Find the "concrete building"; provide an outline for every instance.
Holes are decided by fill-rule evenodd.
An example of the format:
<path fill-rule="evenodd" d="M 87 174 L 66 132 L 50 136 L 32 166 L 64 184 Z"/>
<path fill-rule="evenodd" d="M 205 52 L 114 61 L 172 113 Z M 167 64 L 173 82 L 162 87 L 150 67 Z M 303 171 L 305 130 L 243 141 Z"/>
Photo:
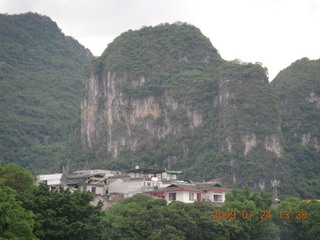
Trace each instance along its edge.
<path fill-rule="evenodd" d="M 203 202 L 210 202 L 216 205 L 222 205 L 225 200 L 225 194 L 231 190 L 224 188 L 222 188 L 221 184 L 212 182 L 212 183 L 208 182 L 204 183 L 178 183 L 176 184 L 172 184 L 164 188 L 146 192 L 150 196 L 157 199 L 166 199 L 168 203 L 175 201 L 181 201 L 187 203 L 191 203 L 196 201 Z"/>
<path fill-rule="evenodd" d="M 50 188 L 50 190 L 54 190 L 61 187 L 68 188 L 73 191 L 79 190 L 91 192 L 95 194 L 106 195 L 107 189 L 107 179 L 108 175 L 111 176 L 121 173 L 119 171 L 115 171 L 103 170 L 96 169 L 94 170 L 87 170 L 77 171 L 71 174 L 55 174 L 39 175 L 37 176 L 36 185 L 38 185 L 41 183 L 46 183 Z"/>
<path fill-rule="evenodd" d="M 64 185 L 61 180 L 63 174 L 57 173 L 55 174 L 51 174 L 39 175 L 36 177 L 36 181 L 35 183 L 37 186 L 41 184 L 42 183 L 46 183 L 49 187 L 51 191 L 57 189 L 55 188 L 63 187 Z"/>
<path fill-rule="evenodd" d="M 220 183 L 214 182 L 195 183 L 191 181 L 186 181 L 178 180 L 178 175 L 183 173 L 180 171 L 168 171 L 164 169 L 139 168 L 137 165 L 134 169 L 124 172 L 98 169 L 92 170 L 85 170 L 77 171 L 72 174 L 50 174 L 37 176 L 36 184 L 45 183 L 53 190 L 60 188 L 58 187 L 68 188 L 72 191 L 78 190 L 91 192 L 96 195 L 93 204 L 103 200 L 104 205 L 107 207 L 114 203 L 119 202 L 123 199 L 130 197 L 136 194 L 143 193 L 155 198 L 166 199 L 168 203 L 175 201 L 181 201 L 187 203 L 191 203 L 197 201 L 206 202 L 210 202 L 217 205 L 222 205 L 225 200 L 225 194 L 231 190 L 222 187 Z"/>
<path fill-rule="evenodd" d="M 110 177 L 108 179 L 108 194 L 122 194 L 124 198 L 130 197 L 138 193 L 142 193 L 165 187 L 177 181 L 177 175 L 183 173 L 180 171 L 167 171 L 162 169 L 158 169 L 140 168 L 137 165 L 136 168 L 131 170 L 126 171 L 124 174 Z"/>
<path fill-rule="evenodd" d="M 98 174 L 105 174 L 105 176 L 109 176 L 108 177 L 117 175 L 121 175 L 123 173 L 120 171 L 116 171 L 100 169 L 94 169 L 92 170 L 79 170 L 74 172 L 73 174 L 79 175 L 83 175 Z"/>
<path fill-rule="evenodd" d="M 106 175 L 103 173 L 97 173 L 95 174 L 64 174 L 62 178 L 62 183 L 70 189 L 76 191 L 74 190 L 79 190 L 91 192 L 95 194 L 105 195 L 107 190 L 107 184 Z"/>

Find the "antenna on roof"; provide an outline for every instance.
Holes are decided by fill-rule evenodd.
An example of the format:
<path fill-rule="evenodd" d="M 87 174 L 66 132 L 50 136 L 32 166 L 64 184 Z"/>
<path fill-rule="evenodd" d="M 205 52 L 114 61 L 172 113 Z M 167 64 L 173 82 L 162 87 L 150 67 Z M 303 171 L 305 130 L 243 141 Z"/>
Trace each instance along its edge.
<path fill-rule="evenodd" d="M 278 187 L 280 184 L 280 180 L 276 179 L 272 179 L 271 182 L 271 184 L 273 188 L 272 195 L 273 199 L 277 200 L 278 202 L 279 198 Z"/>

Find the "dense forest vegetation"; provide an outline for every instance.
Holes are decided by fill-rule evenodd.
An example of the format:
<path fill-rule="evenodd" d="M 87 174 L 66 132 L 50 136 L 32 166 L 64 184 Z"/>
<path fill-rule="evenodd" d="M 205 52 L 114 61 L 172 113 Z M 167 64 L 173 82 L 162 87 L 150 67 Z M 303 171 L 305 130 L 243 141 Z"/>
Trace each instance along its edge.
<path fill-rule="evenodd" d="M 103 54 L 92 63 L 88 78 L 95 76 L 100 79 L 89 86 L 99 85 L 98 96 L 89 95 L 97 91 L 86 91 L 84 99 L 98 98 L 88 109 L 98 105 L 97 109 L 86 119 L 82 121 L 82 126 L 91 120 L 90 126 L 94 125 L 94 132 L 90 135 L 99 137 L 88 140 L 93 143 L 94 159 L 88 160 L 87 155 L 83 162 L 73 161 L 76 167 L 84 166 L 95 167 L 105 166 L 114 169 L 122 169 L 131 168 L 133 164 L 157 167 L 178 168 L 184 171 L 185 177 L 198 180 L 222 179 L 225 184 L 234 184 L 239 187 L 246 183 L 254 185 L 258 182 L 257 178 L 265 178 L 267 182 L 273 175 L 272 161 L 277 157 L 271 152 L 266 151 L 264 146 L 265 138 L 272 135 L 279 139 L 279 117 L 275 94 L 268 82 L 265 68 L 258 63 L 243 63 L 239 61 L 228 62 L 222 59 L 218 52 L 198 28 L 185 23 L 161 24 L 155 27 L 145 27 L 137 31 L 129 31 L 122 34 L 109 44 Z M 135 113 L 135 102 L 147 100 L 150 96 L 160 105 L 160 115 L 154 119 L 150 116 L 134 119 L 135 124 L 129 121 Z M 103 82 L 110 72 L 118 77 L 115 81 L 115 92 L 122 92 L 108 99 L 108 90 Z M 243 138 L 253 135 L 257 138 L 256 145 L 245 157 L 244 152 Z M 112 144 L 122 146 L 117 140 L 122 138 L 129 142 L 123 149 L 117 149 L 119 156 L 112 156 L 108 146 Z M 199 127 L 190 127 L 190 112 L 196 112 L 202 122 Z M 153 133 L 167 128 L 170 133 L 162 138 Z M 114 108 L 114 115 L 122 115 L 112 120 L 114 125 L 107 124 Z M 133 82 L 144 76 L 145 82 L 136 86 Z M 139 143 L 135 150 L 131 152 L 130 141 Z M 178 107 L 167 105 L 171 101 L 175 102 Z M 232 150 L 225 146 L 229 140 Z M 226 104 L 221 100 L 230 97 Z M 72 150 L 69 158 L 75 158 Z M 87 137 L 82 135 L 79 139 L 83 140 Z M 112 101 L 112 107 L 106 107 Z M 121 101 L 126 102 L 121 107 Z M 169 101 L 168 96 L 174 99 Z M 128 127 L 131 131 L 125 132 Z M 108 139 L 111 134 L 114 138 Z M 82 146 L 87 145 L 82 141 Z"/>
<path fill-rule="evenodd" d="M 50 18 L 32 13 L 18 15 L 0 15 L 0 111 L 0 162 L 7 163 L 18 163 L 37 173 L 56 169 L 61 164 L 62 160 L 59 154 L 65 148 L 65 144 L 71 133 L 74 125 L 78 120 L 81 94 L 83 88 L 85 67 L 91 59 L 91 53 L 71 37 L 66 37 Z"/>
<path fill-rule="evenodd" d="M 219 179 L 226 185 L 239 188 L 247 184 L 254 189 L 264 186 L 267 191 L 271 191 L 270 179 L 280 179 L 280 197 L 285 199 L 292 196 L 304 199 L 320 198 L 319 116 L 320 76 L 320 62 L 301 59 L 279 73 L 275 80 L 269 83 L 266 68 L 260 63 L 244 63 L 239 60 L 229 62 L 222 59 L 209 40 L 195 27 L 185 23 L 161 24 L 155 27 L 144 27 L 137 31 L 130 30 L 122 34 L 109 44 L 101 57 L 93 59 L 91 53 L 71 37 L 66 37 L 50 18 L 32 13 L 18 15 L 0 15 L 0 164 L 18 163 L 35 174 L 60 171 L 61 164 L 71 163 L 72 169 L 89 168 L 130 169 L 136 164 L 147 167 L 168 168 L 184 171 L 184 178 L 199 180 Z M 149 117 L 136 121 L 142 125 L 147 125 L 152 129 L 169 127 L 180 131 L 173 131 L 164 138 L 153 137 L 146 129 L 139 126 L 131 126 L 132 136 L 148 143 L 137 146 L 133 152 L 130 148 L 121 150 L 117 158 L 109 154 L 107 147 L 106 121 L 100 117 L 100 126 L 96 126 L 99 137 L 91 149 L 83 145 L 81 133 L 80 104 L 87 92 L 84 88 L 84 81 L 94 75 L 104 76 L 109 71 L 132 82 L 144 76 L 145 83 L 135 86 L 118 81 L 116 86 L 121 88 L 123 98 L 127 103 L 152 96 L 165 113 L 154 119 Z M 121 139 L 127 126 L 122 120 L 128 118 L 124 113 L 113 129 L 114 136 Z M 193 110 L 201 117 L 201 125 L 190 128 L 190 114 Z M 172 97 L 178 105 L 177 110 L 164 105 L 164 95 Z M 97 100 L 97 108 L 103 112 L 106 108 L 107 97 L 101 95 Z M 282 151 L 279 156 L 270 150 L 270 144 Z M 127 104 L 124 111 L 129 114 L 133 106 Z M 6 193 L 13 197 L 12 190 Z"/>
<path fill-rule="evenodd" d="M 233 240 L 268 240 L 272 239 L 291 240 L 318 240 L 320 233 L 320 202 L 313 201 L 308 202 L 293 198 L 282 201 L 279 205 L 275 205 L 269 193 L 265 192 L 257 192 L 251 193 L 248 187 L 228 193 L 223 207 L 217 207 L 208 203 L 197 202 L 190 204 L 179 202 L 173 202 L 168 205 L 165 199 L 157 200 L 141 194 L 126 199 L 121 203 L 114 205 L 105 211 L 101 210 L 102 205 L 92 206 L 89 202 L 94 198 L 91 192 L 72 191 L 61 189 L 51 193 L 47 185 L 34 186 L 31 173 L 16 164 L 5 165 L 0 167 L 0 239 L 17 239 L 34 240 L 38 239 L 57 240 L 94 240 L 111 239 L 128 240 L 139 239 L 204 240 L 208 239 Z"/>
<path fill-rule="evenodd" d="M 112 169 L 130 169 L 135 164 L 152 167 L 171 168 L 184 171 L 184 178 L 200 181 L 204 180 L 219 179 L 226 185 L 233 187 L 241 187 L 247 184 L 256 189 L 261 186 L 268 191 L 272 191 L 271 178 L 280 180 L 280 193 L 282 198 L 293 196 L 305 198 L 320 198 L 319 165 L 319 103 L 315 99 L 319 98 L 319 84 L 320 78 L 319 61 L 300 60 L 305 63 L 303 68 L 301 63 L 281 72 L 273 82 L 269 83 L 266 68 L 260 63 L 246 63 L 236 60 L 230 62 L 223 60 L 207 38 L 195 27 L 185 23 L 175 24 L 161 24 L 155 27 L 144 27 L 137 31 L 129 31 L 122 34 L 109 44 L 103 54 L 92 63 L 88 73 L 88 82 L 95 76 L 100 87 L 97 96 L 90 95 L 87 88 L 84 99 L 96 98 L 97 109 L 88 119 L 98 119 L 91 122 L 95 127 L 91 135 L 97 137 L 89 140 L 95 143 L 90 149 L 83 140 L 87 137 L 79 134 L 76 146 L 81 146 L 88 150 L 81 156 L 75 156 L 73 152 L 82 152 L 76 148 L 70 149 L 67 158 L 74 159 L 73 168 L 93 168 L 106 167 Z M 147 101 L 151 98 L 160 105 L 160 115 L 155 118 L 151 115 L 135 119 L 136 125 L 131 120 L 135 113 L 135 106 L 129 102 Z M 110 73 L 117 75 L 114 91 L 122 92 L 117 96 L 125 103 L 121 109 L 121 103 L 108 97 L 104 81 Z M 310 138 L 313 145 L 302 146 L 301 138 L 294 137 L 294 130 L 288 136 L 288 118 L 290 123 L 299 122 L 305 131 L 305 138 Z M 194 109 L 203 121 L 199 127 L 190 127 L 190 113 Z M 154 133 L 166 127 L 173 130 L 165 137 L 158 137 Z M 166 96 L 171 96 L 179 107 L 166 106 Z M 113 107 L 120 117 L 113 119 L 114 125 L 108 125 Z M 110 145 L 121 146 L 116 149 L 120 154 L 115 157 L 110 150 Z M 141 143 L 133 151 L 129 141 Z M 142 77 L 146 80 L 143 84 L 132 84 Z M 128 143 L 122 148 L 118 139 L 124 139 Z M 313 90 L 313 102 L 305 100 Z M 284 106 L 283 102 L 290 102 L 290 107 Z M 130 127 L 130 133 L 125 131 Z"/>
<path fill-rule="evenodd" d="M 285 69 L 281 71 L 271 83 L 278 95 L 281 106 L 281 130 L 283 135 L 284 147 L 284 154 L 282 159 L 286 167 L 282 170 L 283 176 L 282 188 L 290 189 L 289 195 L 297 194 L 305 199 L 314 197 L 319 198 L 320 194 L 320 100 L 320 60 L 311 60 L 304 58 L 295 62 Z"/>

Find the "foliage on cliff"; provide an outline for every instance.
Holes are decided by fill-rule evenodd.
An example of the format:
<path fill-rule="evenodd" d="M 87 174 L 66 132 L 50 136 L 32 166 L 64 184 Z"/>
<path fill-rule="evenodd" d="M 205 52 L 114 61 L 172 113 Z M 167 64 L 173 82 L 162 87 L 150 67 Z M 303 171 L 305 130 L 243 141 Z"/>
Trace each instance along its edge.
<path fill-rule="evenodd" d="M 319 61 L 299 60 L 283 71 L 269 85 L 265 68 L 258 63 L 243 63 L 238 60 L 228 62 L 222 59 L 218 52 L 196 27 L 184 23 L 166 24 L 123 33 L 110 44 L 101 57 L 95 59 L 87 70 L 87 77 L 97 76 L 99 89 L 103 93 L 103 80 L 109 72 L 115 74 L 115 88 L 121 91 L 120 101 L 126 106 L 121 110 L 118 104 L 101 93 L 96 100 L 97 110 L 91 118 L 97 118 L 92 146 L 88 148 L 80 129 L 72 130 L 73 123 L 80 127 L 79 108 L 85 68 L 92 55 L 74 39 L 65 36 L 50 18 L 36 14 L 28 13 L 21 15 L 0 15 L 0 163 L 19 163 L 36 173 L 40 171 L 49 171 L 67 159 L 73 160 L 73 168 L 95 168 L 128 169 L 137 164 L 147 167 L 159 167 L 184 171 L 184 177 L 196 180 L 208 180 L 216 178 L 231 186 L 241 186 L 248 184 L 253 187 L 271 190 L 270 179 L 276 178 L 281 180 L 280 193 L 308 198 L 319 198 L 320 172 L 319 166 L 320 118 Z M 135 124 L 128 122 L 128 116 L 134 111 L 132 103 L 151 99 L 159 105 L 159 115 L 142 117 L 134 119 Z M 120 117 L 112 126 L 112 140 L 106 131 L 110 114 L 106 112 L 108 100 Z M 117 157 L 109 151 L 110 146 L 117 149 Z M 66 140 L 71 133 L 73 140 L 67 144 Z M 134 145 L 135 141 L 143 144 Z"/>
<path fill-rule="evenodd" d="M 0 15 L 0 112 L 0 162 L 7 163 L 15 162 L 27 167 L 34 172 L 48 170 L 60 161 L 58 155 L 64 147 L 63 143 L 70 133 L 74 122 L 78 119 L 79 104 L 84 81 L 84 69 L 91 58 L 91 53 L 71 37 L 66 37 L 50 18 L 32 13 L 28 13 L 20 15 Z"/>
<path fill-rule="evenodd" d="M 272 82 L 272 84 L 279 96 L 281 105 L 282 131 L 287 139 L 294 142 L 301 142 L 301 138 L 303 134 L 310 133 L 310 139 L 317 138 L 319 142 L 320 130 L 319 126 L 320 112 L 320 60 L 308 60 L 306 57 L 293 63 L 287 68 L 281 71 Z"/>
<path fill-rule="evenodd" d="M 201 99 L 204 100 L 213 89 L 216 88 L 217 78 L 214 74 L 217 69 L 224 61 L 208 39 L 196 27 L 183 23 L 178 23 L 174 24 L 162 24 L 155 27 L 145 27 L 137 31 L 129 31 L 122 34 L 113 41 L 99 58 L 92 63 L 90 75 L 93 72 L 100 74 L 108 71 L 116 72 L 121 75 L 127 74 L 132 81 L 145 75 L 146 79 L 145 84 L 133 88 L 128 86 L 125 90 L 129 97 L 143 97 L 151 95 L 161 95 L 166 89 L 171 94 L 183 101 L 196 102 Z"/>
<path fill-rule="evenodd" d="M 106 167 L 116 169 L 129 169 L 135 164 L 146 166 L 185 170 L 184 177 L 199 180 L 221 179 L 225 184 L 240 186 L 246 183 L 258 188 L 260 183 L 266 187 L 274 175 L 274 166 L 281 151 L 279 112 L 274 92 L 268 81 L 265 68 L 258 63 L 243 63 L 239 61 L 228 62 L 223 60 L 211 43 L 196 27 L 183 23 L 163 24 L 154 27 L 145 27 L 137 31 L 129 31 L 122 34 L 111 43 L 100 57 L 94 60 L 88 73 L 87 89 L 82 104 L 89 109 L 82 108 L 82 145 L 94 154 L 92 159 L 85 158 L 82 162 L 74 161 L 74 167 Z M 74 150 L 70 152 L 69 158 L 77 158 L 71 154 Z M 145 102 L 152 102 L 146 107 Z M 145 116 L 145 112 L 151 113 Z M 135 148 L 132 143 L 136 143 Z"/>
<path fill-rule="evenodd" d="M 283 190 L 290 189 L 290 186 L 294 186 L 296 193 L 304 198 L 319 198 L 320 194 L 320 101 L 320 60 L 310 60 L 304 58 L 295 62 L 285 69 L 280 72 L 272 82 L 272 85 L 278 94 L 281 107 L 281 130 L 283 134 L 285 155 L 282 160 L 286 162 L 286 168 L 282 170 L 283 176 Z M 291 189 L 290 195 L 294 193 Z"/>
<path fill-rule="evenodd" d="M 239 60 L 228 62 L 223 60 L 207 38 L 195 27 L 183 23 L 165 24 L 154 27 L 145 27 L 138 31 L 129 31 L 121 35 L 110 44 L 101 57 L 96 59 L 88 74 L 99 76 L 97 81 L 102 81 L 108 72 L 117 73 L 119 81 L 114 86 L 121 91 L 120 97 L 129 103 L 139 99 L 156 98 L 155 102 L 160 104 L 160 115 L 156 119 L 140 117 L 134 120 L 140 123 L 135 125 L 125 120 L 134 117 L 133 106 L 128 104 L 121 118 L 116 124 L 107 126 L 112 130 L 112 134 L 128 142 L 123 144 L 116 139 L 102 138 L 111 134 L 105 132 L 107 111 L 115 105 L 120 112 L 122 108 L 117 104 L 107 106 L 112 100 L 105 96 L 99 98 L 99 109 L 90 117 L 97 118 L 98 126 L 92 136 L 98 136 L 90 140 L 95 144 L 87 153 L 85 161 L 86 167 L 97 167 L 104 166 L 116 169 L 129 169 L 135 164 L 146 166 L 183 170 L 185 178 L 200 180 L 218 179 L 230 186 L 242 186 L 246 183 L 255 188 L 272 190 L 270 179 L 280 179 L 280 196 L 297 196 L 305 198 L 319 198 L 319 179 L 320 93 L 319 86 L 320 66 L 319 61 L 299 60 L 280 73 L 271 84 L 268 82 L 267 71 L 260 63 L 244 63 Z M 164 136 L 151 133 L 166 127 L 172 132 Z M 196 126 L 189 121 L 192 114 L 196 114 L 201 123 Z M 163 100 L 170 95 L 176 102 L 170 106 Z M 133 150 L 128 139 L 140 143 Z M 119 153 L 116 157 L 110 153 L 110 148 L 115 148 Z M 131 83 L 142 77 L 146 80 L 137 84 Z M 124 132 L 128 128 L 132 128 L 130 134 Z M 89 136 L 82 135 L 82 140 Z M 102 90 L 107 85 L 101 85 Z"/>

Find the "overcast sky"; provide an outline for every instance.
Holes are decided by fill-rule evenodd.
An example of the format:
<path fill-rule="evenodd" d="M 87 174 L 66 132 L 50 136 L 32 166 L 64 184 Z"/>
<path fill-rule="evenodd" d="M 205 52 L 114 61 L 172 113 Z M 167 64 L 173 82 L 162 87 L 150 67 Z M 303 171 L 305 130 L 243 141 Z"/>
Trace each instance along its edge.
<path fill-rule="evenodd" d="M 111 41 L 124 31 L 139 29 L 143 26 L 154 26 L 165 22 L 172 23 L 178 21 L 186 22 L 196 26 L 208 37 L 224 59 L 229 60 L 239 59 L 245 62 L 260 62 L 269 69 L 270 81 L 274 78 L 279 71 L 285 68 L 298 59 L 305 57 L 316 59 L 320 59 L 320 0 L 0 0 L 0 12 L 11 14 L 24 13 L 30 11 L 46 15 L 56 22 L 65 34 L 73 37 L 90 50 L 94 55 L 99 56 Z"/>

